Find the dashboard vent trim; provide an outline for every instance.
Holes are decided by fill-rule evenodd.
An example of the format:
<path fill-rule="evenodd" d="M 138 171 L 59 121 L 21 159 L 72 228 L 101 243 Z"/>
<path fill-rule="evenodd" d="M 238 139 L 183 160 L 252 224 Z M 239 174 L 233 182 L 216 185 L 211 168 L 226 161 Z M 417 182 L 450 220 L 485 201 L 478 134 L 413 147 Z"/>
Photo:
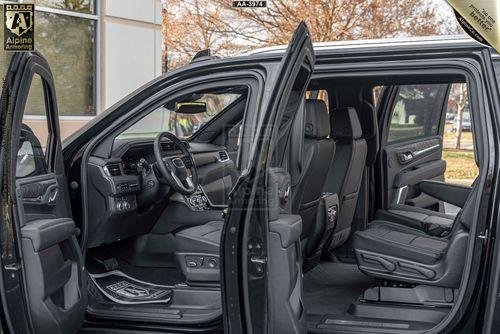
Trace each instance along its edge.
<path fill-rule="evenodd" d="M 176 146 L 173 142 L 169 141 L 162 141 L 161 143 L 161 147 L 163 151 L 173 151 L 176 147 Z M 189 149 L 190 147 L 189 143 L 186 141 L 182 141 L 185 147 Z"/>
<path fill-rule="evenodd" d="M 219 161 L 224 162 L 224 161 L 228 161 L 229 159 L 228 153 L 225 151 L 220 151 L 218 152 L 219 156 Z"/>
<path fill-rule="evenodd" d="M 109 177 L 122 176 L 121 165 L 119 162 L 113 162 L 115 163 L 110 163 L 106 164 L 104 168 Z"/>

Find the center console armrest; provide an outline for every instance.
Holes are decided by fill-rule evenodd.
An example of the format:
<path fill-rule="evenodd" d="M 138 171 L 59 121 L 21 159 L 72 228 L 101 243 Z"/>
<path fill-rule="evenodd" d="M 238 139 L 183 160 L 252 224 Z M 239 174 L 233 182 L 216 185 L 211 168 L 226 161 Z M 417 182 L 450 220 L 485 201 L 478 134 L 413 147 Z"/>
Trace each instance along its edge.
<path fill-rule="evenodd" d="M 453 184 L 439 181 L 427 180 L 418 183 L 420 191 L 433 197 L 445 202 L 462 208 L 464 205 L 471 191 L 471 187 L 457 184 Z"/>

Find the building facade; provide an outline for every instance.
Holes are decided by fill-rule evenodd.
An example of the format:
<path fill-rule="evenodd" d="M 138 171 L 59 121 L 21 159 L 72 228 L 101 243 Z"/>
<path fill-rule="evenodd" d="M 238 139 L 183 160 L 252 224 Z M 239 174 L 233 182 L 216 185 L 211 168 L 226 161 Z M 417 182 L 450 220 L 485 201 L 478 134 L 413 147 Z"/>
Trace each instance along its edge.
<path fill-rule="evenodd" d="M 47 58 L 53 72 L 57 95 L 62 137 L 67 137 L 97 115 L 142 85 L 160 75 L 162 71 L 161 0 L 35 0 L 35 48 Z M 23 121 L 37 133 L 42 133 L 46 124 L 43 108 L 32 106 L 31 110 L 27 110 Z M 32 4 L 33 0 L 24 2 Z"/>

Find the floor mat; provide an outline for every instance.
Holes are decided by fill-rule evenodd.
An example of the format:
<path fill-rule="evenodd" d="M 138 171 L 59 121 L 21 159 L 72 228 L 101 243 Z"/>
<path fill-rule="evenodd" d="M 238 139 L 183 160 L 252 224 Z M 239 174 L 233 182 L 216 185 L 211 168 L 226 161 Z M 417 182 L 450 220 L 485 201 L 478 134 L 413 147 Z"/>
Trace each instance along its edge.
<path fill-rule="evenodd" d="M 115 302 L 121 304 L 133 304 L 170 303 L 172 296 L 172 287 L 153 284 L 145 282 L 132 278 L 117 270 L 96 274 L 89 274 L 92 280 L 106 297 Z"/>
<path fill-rule="evenodd" d="M 357 265 L 338 262 L 326 262 L 319 265 L 304 275 L 304 303 L 309 314 L 329 314 L 340 315 L 345 314 L 351 303 L 355 302 L 360 295 L 369 287 L 376 286 L 378 281 L 360 272 Z"/>

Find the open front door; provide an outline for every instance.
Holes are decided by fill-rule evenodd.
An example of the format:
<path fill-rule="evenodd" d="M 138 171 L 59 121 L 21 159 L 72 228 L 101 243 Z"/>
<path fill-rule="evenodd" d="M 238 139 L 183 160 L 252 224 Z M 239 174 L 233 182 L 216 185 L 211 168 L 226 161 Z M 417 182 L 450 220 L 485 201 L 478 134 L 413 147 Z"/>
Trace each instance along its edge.
<path fill-rule="evenodd" d="M 1 139 L 0 182 L 1 189 L 0 198 L 2 213 L 0 217 L 1 232 L 2 304 L 9 329 L 13 333 L 76 333 L 82 325 L 86 304 L 86 289 L 82 254 L 76 238 L 77 231 L 72 216 L 63 164 L 55 90 L 52 76 L 48 63 L 39 53 L 33 52 L 14 53 L 4 82 L 0 110 Z"/>
<path fill-rule="evenodd" d="M 223 231 L 221 252 L 222 256 L 223 270 L 222 276 L 224 327 L 227 333 L 306 333 L 306 314 L 302 302 L 302 283 L 300 238 L 302 225 L 300 215 L 291 215 L 290 208 L 291 186 L 288 156 L 294 121 L 299 115 L 305 95 L 305 91 L 314 67 L 315 57 L 307 26 L 302 22 L 298 26 L 275 74 L 266 84 L 268 88 L 262 102 L 262 120 L 250 160 L 249 168 L 239 179 L 230 196 L 227 221 Z"/>

